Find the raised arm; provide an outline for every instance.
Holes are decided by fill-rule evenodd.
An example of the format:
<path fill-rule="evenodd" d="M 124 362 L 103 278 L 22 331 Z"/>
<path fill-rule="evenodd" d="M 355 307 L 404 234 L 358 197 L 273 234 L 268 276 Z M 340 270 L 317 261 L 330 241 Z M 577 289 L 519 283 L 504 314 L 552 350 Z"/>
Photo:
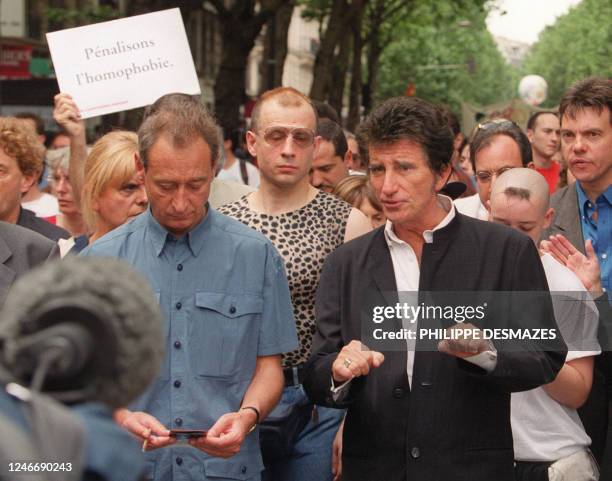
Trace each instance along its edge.
<path fill-rule="evenodd" d="M 69 176 L 71 181 L 75 203 L 80 209 L 80 204 L 81 192 L 83 184 L 85 162 L 87 155 L 87 151 L 85 131 L 85 123 L 81 118 L 78 108 L 70 95 L 61 92 L 54 97 L 54 107 L 53 116 L 55 120 L 67 133 L 70 137 L 70 157 Z"/>

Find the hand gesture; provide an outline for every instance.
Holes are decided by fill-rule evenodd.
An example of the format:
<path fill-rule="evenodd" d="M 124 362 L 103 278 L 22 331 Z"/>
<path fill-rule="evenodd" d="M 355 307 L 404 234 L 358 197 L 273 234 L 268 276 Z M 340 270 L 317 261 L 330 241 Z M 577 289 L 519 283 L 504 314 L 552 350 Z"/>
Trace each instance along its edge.
<path fill-rule="evenodd" d="M 367 375 L 371 368 L 378 368 L 384 361 L 384 356 L 381 352 L 371 351 L 363 344 L 360 341 L 354 340 L 342 348 L 336 359 L 332 365 L 332 376 L 335 381 L 341 383 L 356 377 Z"/>
<path fill-rule="evenodd" d="M 482 331 L 472 324 L 468 323 L 458 323 L 453 326 L 446 329 L 449 339 L 445 339 L 439 342 L 438 347 L 438 351 L 460 358 L 464 358 L 473 356 L 485 351 L 491 350 L 491 345 L 488 340 L 484 339 Z M 450 340 L 451 334 L 452 332 L 453 338 Z"/>
<path fill-rule="evenodd" d="M 542 251 L 552 255 L 561 263 L 573 271 L 583 284 L 588 291 L 598 294 L 602 292 L 600 272 L 600 268 L 598 260 L 590 238 L 585 243 L 585 248 L 586 256 L 576 248 L 562 235 L 554 235 L 549 237 L 549 241 L 542 241 L 540 248 Z"/>

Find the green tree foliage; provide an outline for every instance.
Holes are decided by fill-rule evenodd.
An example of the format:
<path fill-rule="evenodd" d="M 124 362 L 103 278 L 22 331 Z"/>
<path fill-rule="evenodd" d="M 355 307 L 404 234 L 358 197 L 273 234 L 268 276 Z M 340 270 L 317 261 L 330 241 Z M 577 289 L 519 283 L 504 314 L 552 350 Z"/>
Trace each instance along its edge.
<path fill-rule="evenodd" d="M 594 75 L 612 78 L 612 2 L 608 0 L 584 0 L 542 32 L 537 43 L 532 48 L 523 66 L 523 74 L 537 74 L 545 78 L 548 84 L 548 98 L 544 106 L 553 106 L 558 104 L 564 91 L 575 81 Z"/>
<path fill-rule="evenodd" d="M 385 50 L 380 61 L 379 84 L 375 96 L 376 102 L 392 96 L 405 95 L 408 84 L 415 84 L 416 96 L 433 102 L 446 104 L 453 110 L 458 111 L 462 101 L 483 105 L 508 100 L 514 96 L 517 75 L 513 68 L 505 62 L 485 24 L 487 9 L 483 1 L 472 0 L 459 2 L 449 1 L 431 2 L 417 1 L 415 7 L 396 29 L 396 37 Z"/>
<path fill-rule="evenodd" d="M 119 18 L 120 14 L 118 10 L 108 6 L 88 6 L 81 9 L 64 8 L 60 7 L 58 8 L 50 7 L 46 9 L 46 14 L 50 23 L 58 28 L 66 26 L 87 25 Z"/>

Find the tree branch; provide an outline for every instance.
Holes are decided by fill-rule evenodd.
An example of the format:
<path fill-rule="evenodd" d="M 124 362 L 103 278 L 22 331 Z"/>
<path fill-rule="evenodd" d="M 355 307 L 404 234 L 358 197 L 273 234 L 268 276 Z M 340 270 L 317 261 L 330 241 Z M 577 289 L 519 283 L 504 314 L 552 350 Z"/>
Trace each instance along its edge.
<path fill-rule="evenodd" d="M 215 9 L 220 17 L 225 17 L 229 16 L 229 12 L 227 8 L 226 8 L 223 0 L 205 0 L 205 2 L 207 2 L 211 4 Z"/>
<path fill-rule="evenodd" d="M 393 6 L 389 9 L 383 12 L 382 17 L 381 15 L 380 20 L 384 22 L 385 21 L 392 17 L 398 12 L 403 9 L 405 9 L 409 6 L 409 2 L 402 1 L 398 1 L 398 3 Z"/>

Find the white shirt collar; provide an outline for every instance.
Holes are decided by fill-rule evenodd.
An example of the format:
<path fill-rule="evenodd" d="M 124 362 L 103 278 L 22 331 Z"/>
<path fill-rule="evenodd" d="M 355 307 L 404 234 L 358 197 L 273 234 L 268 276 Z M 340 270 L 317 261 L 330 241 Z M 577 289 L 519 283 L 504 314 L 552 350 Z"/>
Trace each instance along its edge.
<path fill-rule="evenodd" d="M 437 197 L 439 203 L 447 212 L 446 216 L 442 219 L 440 223 L 430 230 L 425 230 L 422 235 L 426 243 L 433 243 L 433 233 L 437 230 L 441 229 L 448 225 L 453 220 L 456 215 L 455 207 L 450 197 L 438 193 Z M 392 222 L 387 219 L 384 232 L 388 245 L 395 244 L 404 244 L 406 243 L 397 236 L 394 231 Z"/>

